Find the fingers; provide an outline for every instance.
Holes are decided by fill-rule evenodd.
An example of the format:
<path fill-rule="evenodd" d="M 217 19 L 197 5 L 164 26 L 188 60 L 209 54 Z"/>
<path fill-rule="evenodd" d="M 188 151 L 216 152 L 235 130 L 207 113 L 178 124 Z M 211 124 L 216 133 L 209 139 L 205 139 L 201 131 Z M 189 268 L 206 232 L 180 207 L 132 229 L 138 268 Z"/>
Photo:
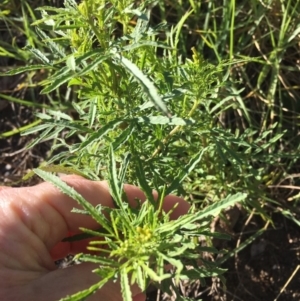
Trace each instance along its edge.
<path fill-rule="evenodd" d="M 30 281 L 28 286 L 24 287 L 22 284 L 10 290 L 9 294 L 10 298 L 4 300 L 17 300 L 30 301 L 34 300 L 55 301 L 67 296 L 89 288 L 93 285 L 100 282 L 101 278 L 96 274 L 91 271 L 99 267 L 98 265 L 87 263 L 82 263 L 82 264 L 46 273 L 35 279 Z M 101 300 L 118 301 L 122 301 L 120 283 L 118 282 L 109 281 L 99 290 L 93 295 L 87 298 L 87 301 L 97 301 Z M 135 301 L 144 301 L 145 299 L 137 285 L 131 286 L 132 296 L 137 296 L 132 299 Z"/>
<path fill-rule="evenodd" d="M 42 203 L 46 202 L 56 209 L 66 222 L 67 226 L 69 232 L 77 232 L 79 227 L 94 228 L 99 226 L 91 217 L 80 214 L 75 214 L 71 212 L 73 207 L 80 208 L 80 206 L 73 200 L 67 196 L 61 193 L 50 184 L 48 183 L 42 183 L 40 189 L 40 191 L 36 190 Z M 100 204 L 109 207 L 113 207 L 113 203 L 107 182 L 103 181 L 99 182 L 92 181 L 76 176 L 67 176 L 62 178 L 66 183 L 72 187 L 88 201 L 94 206 Z M 170 210 L 177 204 L 177 206 L 174 210 L 171 216 L 174 219 L 187 212 L 189 208 L 189 204 L 180 198 L 175 196 L 167 196 L 164 202 L 163 209 L 168 212 Z M 126 193 L 131 206 L 135 206 L 135 199 L 137 198 L 143 201 L 145 200 L 145 195 L 138 187 L 131 185 L 124 185 L 124 189 Z M 59 241 L 64 237 L 59 237 Z"/>
<path fill-rule="evenodd" d="M 3 190 L 7 189 L 11 189 L 13 187 L 4 186 L 0 186 L 0 192 Z"/>
<path fill-rule="evenodd" d="M 63 257 L 69 253 L 77 253 L 85 250 L 88 241 L 75 242 L 73 243 L 60 243 L 60 241 L 71 233 L 78 233 L 78 228 L 82 227 L 94 229 L 100 226 L 89 216 L 70 212 L 74 207 L 82 209 L 76 202 L 66 195 L 62 193 L 50 183 L 43 183 L 33 187 L 12 189 L 13 190 L 3 190 L 2 193 L 6 195 L 11 199 L 16 215 L 21 215 L 21 219 L 43 242 L 49 250 L 53 249 L 52 254 L 54 258 L 59 258 Z M 113 203 L 107 182 L 92 181 L 76 176 L 66 176 L 61 179 L 73 188 L 94 206 L 99 204 L 109 207 L 113 207 Z M 167 196 L 165 199 L 163 209 L 168 212 L 177 204 L 171 216 L 174 219 L 188 211 L 189 204 L 180 198 L 175 196 Z M 145 201 L 145 195 L 139 188 L 131 185 L 125 185 L 124 188 L 132 207 L 136 204 L 134 200 L 137 198 Z"/>

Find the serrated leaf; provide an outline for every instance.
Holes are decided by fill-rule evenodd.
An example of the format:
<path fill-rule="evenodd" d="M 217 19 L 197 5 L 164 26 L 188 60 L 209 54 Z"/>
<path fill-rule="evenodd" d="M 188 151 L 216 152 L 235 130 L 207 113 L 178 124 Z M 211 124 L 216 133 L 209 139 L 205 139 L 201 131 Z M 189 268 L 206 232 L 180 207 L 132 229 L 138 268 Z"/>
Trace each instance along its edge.
<path fill-rule="evenodd" d="M 68 114 L 64 113 L 65 112 L 50 110 L 51 109 L 47 110 L 47 112 L 50 116 L 51 115 L 60 119 L 61 118 L 65 120 L 71 121 L 73 120 Z M 40 114 L 39 116 L 41 118 L 42 118 Z"/>
<path fill-rule="evenodd" d="M 69 80 L 76 76 L 75 75 L 70 69 L 66 67 L 68 69 L 62 69 L 62 70 L 64 73 L 64 75 L 59 75 L 57 78 L 56 73 L 53 77 L 55 78 L 47 80 L 50 84 L 44 88 L 41 92 L 42 94 L 46 94 L 56 89 L 67 82 Z"/>
<path fill-rule="evenodd" d="M 151 101 L 155 104 L 158 109 L 163 112 L 166 116 L 171 117 L 170 113 L 169 113 L 167 108 L 152 81 L 150 81 L 148 77 L 133 63 L 129 60 L 120 54 L 116 54 L 115 57 L 142 85 L 145 91 L 149 97 Z"/>
<path fill-rule="evenodd" d="M 75 168 L 61 165 L 50 165 L 46 166 L 42 166 L 38 168 L 44 171 L 57 173 L 70 174 L 75 174 L 80 176 L 85 177 L 85 174 L 76 169 Z"/>
<path fill-rule="evenodd" d="M 122 132 L 119 136 L 115 138 L 114 143 L 113 141 L 112 146 L 115 151 L 121 147 L 131 136 L 133 132 L 135 129 L 135 127 L 133 123 L 129 123 L 131 124 L 123 131 Z"/>
<path fill-rule="evenodd" d="M 159 203 L 154 201 L 152 190 L 147 181 L 143 167 L 142 163 L 139 157 L 135 156 L 134 160 L 136 163 L 136 174 L 139 185 L 139 186 L 143 191 L 145 194 L 148 201 L 152 203 L 151 204 L 155 206 L 155 202 L 158 206 Z"/>
<path fill-rule="evenodd" d="M 138 267 L 137 265 L 136 272 L 137 283 L 139 287 L 142 291 L 145 291 L 146 289 L 146 280 L 143 273 L 142 269 L 139 265 Z"/>
<path fill-rule="evenodd" d="M 110 266 L 114 267 L 118 267 L 119 265 L 119 263 L 114 260 L 109 259 L 105 257 L 101 257 L 96 255 L 85 254 L 81 254 L 79 258 L 81 262 L 89 262 L 96 263 L 100 265 Z"/>
<path fill-rule="evenodd" d="M 131 51 L 137 48 L 139 48 L 145 46 L 155 47 L 165 49 L 175 49 L 166 44 L 161 42 L 151 41 L 148 40 L 142 41 L 141 40 L 137 42 L 139 43 L 130 44 L 123 47 L 124 51 Z"/>
<path fill-rule="evenodd" d="M 50 37 L 43 31 L 38 27 L 36 27 L 36 31 L 37 33 L 44 42 L 48 45 L 51 50 L 51 51 L 53 54 L 57 54 L 60 58 L 64 59 L 66 55 L 65 52 L 64 48 L 62 47 L 58 44 L 53 41 L 51 37 Z"/>
<path fill-rule="evenodd" d="M 46 65 L 51 65 L 50 62 L 50 61 L 39 49 L 33 48 L 28 48 L 30 47 L 26 48 L 28 50 L 37 58 L 43 63 Z"/>
<path fill-rule="evenodd" d="M 119 181 L 122 186 L 123 186 L 124 180 L 125 182 L 125 177 L 128 166 L 131 158 L 131 154 L 129 152 L 125 154 L 124 157 L 121 168 L 119 172 Z"/>
<path fill-rule="evenodd" d="M 184 280 L 191 279 L 197 279 L 211 277 L 217 277 L 227 271 L 226 269 L 217 268 L 213 268 L 209 269 L 205 268 L 201 269 L 202 268 L 195 268 L 194 266 L 194 268 L 187 270 L 183 271 L 182 274 L 183 277 L 180 277 L 180 278 Z M 186 277 L 183 276 L 188 276 Z"/>
<path fill-rule="evenodd" d="M 83 290 L 70 296 L 66 296 L 66 297 L 60 299 L 59 301 L 82 301 L 86 299 L 86 298 L 90 296 L 96 291 L 103 287 L 110 279 L 111 278 L 106 278 L 93 285 L 89 288 L 85 290 Z"/>
<path fill-rule="evenodd" d="M 165 255 L 161 253 L 159 253 L 162 258 L 167 262 L 169 262 L 169 263 L 177 268 L 176 271 L 176 275 L 179 276 L 184 267 L 183 263 L 179 260 L 171 257 L 172 256 L 177 256 L 176 254 L 168 256 Z M 178 254 L 181 254 L 179 251 Z"/>
<path fill-rule="evenodd" d="M 97 105 L 98 99 L 97 97 L 95 98 L 90 101 L 90 105 L 88 117 L 88 125 L 90 129 L 93 126 L 95 119 L 97 111 Z"/>
<path fill-rule="evenodd" d="M 85 148 L 86 147 L 90 144 L 99 140 L 110 131 L 112 130 L 121 123 L 122 123 L 122 120 L 120 119 L 116 119 L 111 121 L 102 127 L 96 132 L 95 133 L 90 135 L 81 145 L 81 149 Z"/>
<path fill-rule="evenodd" d="M 185 225 L 189 223 L 191 223 L 202 220 L 207 217 L 212 216 L 217 216 L 220 212 L 220 211 L 233 205 L 244 200 L 247 196 L 247 194 L 241 193 L 236 193 L 238 194 L 228 196 L 224 199 L 218 202 L 214 203 L 202 210 L 198 212 L 194 213 L 190 213 L 180 217 L 176 220 L 174 222 L 173 220 L 159 227 L 157 231 L 161 233 L 164 233 L 170 231 L 175 231 Z"/>
<path fill-rule="evenodd" d="M 125 267 L 120 269 L 120 277 L 121 289 L 123 300 L 124 301 L 132 301 L 132 295 L 129 283 L 128 276 L 127 272 Z"/>
<path fill-rule="evenodd" d="M 49 124 L 43 124 L 36 126 L 29 129 L 23 132 L 21 135 L 28 135 L 34 133 L 35 133 L 42 130 L 47 129 L 49 128 Z"/>
<path fill-rule="evenodd" d="M 162 125 L 166 124 L 171 125 L 177 125 L 181 126 L 190 125 L 194 124 L 196 122 L 192 119 L 184 119 L 179 117 L 175 117 L 157 116 L 152 116 L 146 117 L 148 116 L 142 116 L 144 117 L 139 117 L 138 116 L 137 121 L 143 123 L 158 124 Z"/>
<path fill-rule="evenodd" d="M 243 249 L 253 242 L 254 240 L 265 232 L 265 229 L 260 229 L 253 235 L 244 241 L 237 247 L 231 251 L 224 255 L 219 259 L 217 259 L 216 264 L 219 266 L 223 263 L 225 262 L 231 257 L 238 253 Z"/>
<path fill-rule="evenodd" d="M 224 209 L 234 205 L 244 200 L 247 196 L 247 194 L 243 193 L 238 193 L 233 195 L 229 195 L 224 199 L 218 202 L 216 202 L 207 207 L 200 212 L 196 213 L 194 217 L 194 218 L 190 221 L 193 222 L 199 219 L 202 219 L 209 216 L 216 216 Z"/>
<path fill-rule="evenodd" d="M 120 209 L 123 208 L 122 199 L 122 193 L 120 190 L 118 178 L 117 176 L 116 165 L 114 154 L 112 146 L 110 146 L 109 151 L 109 167 L 108 165 L 109 173 L 109 185 L 111 194 L 116 206 Z"/>
<path fill-rule="evenodd" d="M 101 214 L 87 201 L 73 188 L 69 186 L 60 178 L 48 172 L 46 172 L 40 169 L 34 169 L 34 172 L 45 181 L 49 182 L 55 186 L 57 188 L 63 193 L 67 195 L 73 199 L 79 204 L 86 210 L 90 213 L 90 214 L 98 223 L 100 225 L 110 233 L 111 233 L 111 228 L 106 219 L 104 215 Z"/>
<path fill-rule="evenodd" d="M 179 247 L 174 248 L 174 250 L 169 252 L 168 253 L 169 258 L 179 256 L 183 254 L 187 249 L 192 249 L 192 247 L 195 248 L 194 244 L 190 243 L 188 244 L 183 244 Z M 174 265 L 171 261 L 167 260 L 173 265 Z"/>
<path fill-rule="evenodd" d="M 190 161 L 187 165 L 179 174 L 174 180 L 171 185 L 167 188 L 166 193 L 166 194 L 170 194 L 171 193 L 179 187 L 180 183 L 187 177 L 200 161 L 204 153 L 208 148 L 203 148 L 205 149 L 200 150 Z"/>
<path fill-rule="evenodd" d="M 48 124 L 48 127 L 35 139 L 31 142 L 26 145 L 26 146 L 28 149 L 32 147 L 42 141 L 45 141 L 47 138 L 52 137 L 56 137 L 54 136 L 62 130 L 63 129 L 55 129 L 55 127 L 51 125 Z"/>
<path fill-rule="evenodd" d="M 102 55 L 98 57 L 94 60 L 95 61 L 89 62 L 89 64 L 80 71 L 76 76 L 82 76 L 98 67 L 98 65 L 110 57 L 112 56 L 110 55 Z"/>
<path fill-rule="evenodd" d="M 26 66 L 14 69 L 4 73 L 0 73 L 1 76 L 14 75 L 29 71 L 32 71 L 44 69 L 51 69 L 54 67 L 42 65 L 29 65 L 31 66 Z"/>
<path fill-rule="evenodd" d="M 72 55 L 68 57 L 66 61 L 66 64 L 69 69 L 73 71 L 77 70 L 76 69 L 76 64 L 75 60 L 74 55 Z"/>
<path fill-rule="evenodd" d="M 172 274 L 168 273 L 164 274 L 160 276 L 155 273 L 155 271 L 154 271 L 150 268 L 143 262 L 140 262 L 140 266 L 144 269 L 145 273 L 153 280 L 157 282 L 160 282 L 164 280 L 172 277 Z"/>

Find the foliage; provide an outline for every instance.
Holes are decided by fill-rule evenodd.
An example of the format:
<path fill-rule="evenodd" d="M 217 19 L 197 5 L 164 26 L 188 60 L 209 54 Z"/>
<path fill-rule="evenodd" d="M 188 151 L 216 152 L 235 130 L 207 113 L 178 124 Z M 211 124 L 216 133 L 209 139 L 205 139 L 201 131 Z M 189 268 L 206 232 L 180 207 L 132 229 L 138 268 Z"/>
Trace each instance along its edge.
<path fill-rule="evenodd" d="M 36 115 L 42 123 L 27 130 L 26 134 L 40 133 L 30 146 L 46 140 L 54 140 L 53 151 L 57 154 L 48 161 L 48 165 L 34 171 L 77 200 L 84 208 L 80 213 L 89 214 L 103 226 L 100 232 L 82 228 L 84 233 L 103 238 L 91 243 L 90 248 L 99 252 L 97 256 L 79 255 L 80 260 L 96 262 L 103 268 L 94 271 L 102 277 L 101 281 L 90 289 L 63 300 L 81 300 L 101 287 L 110 279 L 120 278 L 124 300 L 131 300 L 129 284 L 135 282 L 144 290 L 151 280 L 166 291 L 171 283 L 170 278 L 191 279 L 220 275 L 224 272 L 219 266 L 202 258 L 200 268 L 197 259 L 204 252 L 219 253 L 212 247 L 204 248 L 198 245 L 198 236 L 204 236 L 209 243 L 211 235 L 219 235 L 210 232 L 209 226 L 212 216 L 219 214 L 222 209 L 248 196 L 245 206 L 256 209 L 264 218 L 268 218 L 264 205 L 269 200 L 264 186 L 275 183 L 283 174 L 276 164 L 296 160 L 293 152 L 284 153 L 286 132 L 283 125 L 288 121 L 282 110 L 288 93 L 279 82 L 282 59 L 287 46 L 294 45 L 298 30 L 294 22 L 298 4 L 293 5 L 292 1 L 282 5 L 282 24 L 280 33 L 271 29 L 271 11 L 278 9 L 274 0 L 269 6 L 260 2 L 254 8 L 255 18 L 239 21 L 249 3 L 227 1 L 224 5 L 214 1 L 176 1 L 172 5 L 164 1 L 122 1 L 84 0 L 78 5 L 74 0 L 67 0 L 63 8 L 49 6 L 38 9 L 43 19 L 32 18 L 36 27 L 36 39 L 23 50 L 31 59 L 30 64 L 6 73 L 11 75 L 31 71 L 44 70 L 48 76 L 42 83 L 44 95 L 61 95 L 61 91 L 75 91 L 77 96 L 69 97 L 68 111 L 56 106 Z M 50 172 L 78 173 L 92 180 L 108 179 L 116 208 L 90 207 L 88 203 Z M 164 196 L 170 193 L 181 195 L 193 204 L 191 211 L 177 221 L 171 221 L 168 213 L 159 215 Z M 124 182 L 140 185 L 147 197 L 146 202 L 134 209 L 129 207 L 122 189 Z M 252 58 L 260 53 L 248 51 L 250 42 L 243 28 L 253 33 L 256 43 L 270 39 L 273 48 L 268 57 Z M 249 66 L 259 66 L 258 78 L 249 78 Z M 166 272 L 163 267 L 168 262 L 176 267 L 175 275 Z M 261 28 L 255 24 L 267 25 L 270 29 L 265 36 L 259 36 Z M 158 201 L 153 200 L 152 189 L 158 190 Z M 247 100 L 251 91 L 259 101 Z M 161 23 L 153 20 L 158 10 Z M 194 267 L 193 271 L 186 269 L 187 264 Z"/>

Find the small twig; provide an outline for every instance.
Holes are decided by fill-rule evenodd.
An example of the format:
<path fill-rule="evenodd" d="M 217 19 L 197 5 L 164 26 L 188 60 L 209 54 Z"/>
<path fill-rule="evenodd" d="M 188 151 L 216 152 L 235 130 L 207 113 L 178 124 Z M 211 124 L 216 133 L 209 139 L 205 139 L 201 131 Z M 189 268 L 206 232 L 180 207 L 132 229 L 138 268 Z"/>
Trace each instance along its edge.
<path fill-rule="evenodd" d="M 298 265 L 295 269 L 292 274 L 283 287 L 280 291 L 280 292 L 274 300 L 275 301 L 277 301 L 280 296 L 286 288 L 292 279 L 300 268 L 300 265 Z"/>
<path fill-rule="evenodd" d="M 268 185 L 268 188 L 282 188 L 291 189 L 300 190 L 300 186 L 288 185 Z"/>

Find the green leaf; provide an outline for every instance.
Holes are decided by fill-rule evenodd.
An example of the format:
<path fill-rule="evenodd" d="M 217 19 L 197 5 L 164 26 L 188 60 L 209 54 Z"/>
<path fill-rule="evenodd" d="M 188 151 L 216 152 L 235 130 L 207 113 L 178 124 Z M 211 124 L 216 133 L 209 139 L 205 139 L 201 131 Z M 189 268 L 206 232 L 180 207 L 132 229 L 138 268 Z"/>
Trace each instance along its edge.
<path fill-rule="evenodd" d="M 45 141 L 50 137 L 55 137 L 57 133 L 58 133 L 63 129 L 55 129 L 54 126 L 48 124 L 48 125 L 45 130 L 40 135 L 39 133 L 38 137 L 26 145 L 26 146 L 28 149 L 41 142 L 41 141 Z M 26 133 L 27 132 L 24 132 L 24 136 Z"/>
<path fill-rule="evenodd" d="M 40 37 L 51 50 L 52 53 L 57 55 L 58 56 L 63 59 L 66 57 L 65 48 L 64 48 L 57 43 L 54 42 L 52 38 L 47 35 L 47 34 L 38 27 L 36 27 L 36 31 L 37 33 Z"/>
<path fill-rule="evenodd" d="M 81 70 L 76 76 L 82 76 L 91 71 L 92 71 L 98 67 L 98 65 L 110 57 L 112 56 L 110 55 L 100 55 L 93 61 L 88 63 L 88 65 Z"/>
<path fill-rule="evenodd" d="M 144 291 L 146 290 L 146 280 L 141 267 L 138 265 L 136 268 L 136 273 L 137 283 L 141 290 Z"/>
<path fill-rule="evenodd" d="M 194 213 L 190 213 L 180 217 L 177 220 L 173 221 L 173 220 L 165 224 L 164 224 L 157 229 L 158 232 L 163 233 L 171 231 L 175 231 L 183 226 L 184 228 L 184 225 L 202 220 L 207 217 L 212 216 L 217 216 L 220 212 L 220 211 L 233 205 L 244 200 L 247 196 L 247 194 L 243 193 L 236 193 L 238 194 L 226 196 L 226 198 L 221 201 L 214 203 L 202 210 L 198 212 Z"/>
<path fill-rule="evenodd" d="M 193 12 L 193 9 L 190 9 L 192 10 L 186 12 L 181 18 L 177 24 L 174 30 L 175 34 L 174 43 L 174 45 L 172 45 L 176 50 L 179 42 L 179 38 L 182 28 L 183 27 L 185 22 L 188 18 Z"/>
<path fill-rule="evenodd" d="M 184 119 L 179 117 L 175 117 L 157 116 L 151 116 L 147 117 L 146 116 L 142 117 L 138 117 L 137 120 L 138 122 L 145 123 L 155 124 L 166 125 L 164 124 L 180 126 L 192 125 L 196 122 L 192 119 Z"/>
<path fill-rule="evenodd" d="M 122 186 L 123 186 L 124 180 L 125 182 L 125 177 L 128 166 L 131 158 L 131 154 L 129 152 L 124 155 L 124 157 L 123 162 L 121 168 L 119 172 L 119 181 Z"/>
<path fill-rule="evenodd" d="M 27 49 L 37 58 L 44 64 L 46 65 L 50 65 L 51 66 L 50 60 L 38 49 L 34 48 L 27 47 L 29 48 L 25 48 Z"/>
<path fill-rule="evenodd" d="M 90 104 L 89 112 L 88 117 L 88 125 L 90 129 L 93 125 L 96 117 L 97 110 L 97 106 L 98 98 L 96 97 L 93 99 L 91 99 Z"/>
<path fill-rule="evenodd" d="M 237 203 L 242 201 L 246 199 L 247 195 L 248 194 L 242 193 L 238 193 L 234 195 L 229 195 L 224 199 L 218 202 L 214 203 L 197 213 L 195 215 L 191 222 L 193 222 L 197 220 L 202 219 L 209 216 L 216 216 L 224 209 L 234 205 Z"/>
<path fill-rule="evenodd" d="M 135 125 L 131 122 L 129 126 L 123 131 L 122 132 L 118 137 L 116 137 L 112 144 L 112 146 L 115 151 L 121 147 L 124 143 L 126 143 L 131 136 L 135 129 Z"/>
<path fill-rule="evenodd" d="M 109 281 L 111 277 L 109 278 L 105 278 L 97 283 L 93 285 L 89 288 L 85 290 L 81 291 L 70 296 L 65 297 L 60 299 L 59 301 L 81 301 L 86 300 L 86 298 L 90 296 L 95 292 L 101 288 Z"/>
<path fill-rule="evenodd" d="M 66 64 L 69 69 L 73 71 L 77 70 L 76 69 L 76 64 L 75 60 L 74 55 L 72 55 L 68 57 L 66 61 Z"/>
<path fill-rule="evenodd" d="M 42 65 L 28 65 L 30 66 L 26 66 L 10 70 L 10 71 L 4 73 L 0 73 L 0 76 L 14 75 L 25 72 L 30 71 L 32 71 L 44 69 L 51 69 L 54 67 Z"/>
<path fill-rule="evenodd" d="M 182 169 L 182 170 L 176 178 L 175 176 L 175 178 L 171 185 L 167 188 L 166 193 L 166 194 L 170 194 L 171 193 L 179 187 L 180 183 L 182 183 L 185 178 L 189 175 L 200 161 L 204 153 L 208 148 L 203 148 L 205 149 L 200 150 L 190 161 L 185 168 Z"/>
<path fill-rule="evenodd" d="M 244 241 L 237 247 L 231 251 L 224 255 L 219 259 L 217 259 L 216 264 L 220 266 L 222 264 L 228 260 L 231 257 L 235 255 L 243 249 L 249 245 L 258 237 L 263 234 L 266 230 L 264 229 L 260 229 L 253 235 Z"/>
<path fill-rule="evenodd" d="M 148 77 L 133 63 L 129 60 L 120 54 L 115 54 L 115 59 L 116 57 L 117 61 L 120 61 L 123 66 L 141 83 L 145 91 L 148 95 L 150 99 L 156 106 L 159 110 L 163 112 L 166 116 L 171 117 L 170 113 L 169 113 L 167 108 L 152 81 L 150 81 Z"/>
<path fill-rule="evenodd" d="M 159 253 L 162 258 L 167 262 L 169 262 L 169 263 L 177 268 L 176 271 L 177 278 L 178 276 L 179 276 L 184 267 L 183 263 L 179 260 L 171 257 L 172 256 L 177 256 L 177 254 L 172 254 L 174 255 L 167 256 L 161 253 Z M 182 254 L 180 253 L 178 252 L 178 254 Z M 176 279 L 180 280 L 179 279 L 179 278 Z"/>
<path fill-rule="evenodd" d="M 42 130 L 47 129 L 49 128 L 49 124 L 40 124 L 42 125 L 38 125 L 31 128 L 23 132 L 22 135 L 27 135 L 35 133 Z"/>
<path fill-rule="evenodd" d="M 114 260 L 108 259 L 107 257 L 103 257 L 94 255 L 86 254 L 80 254 L 80 256 L 78 256 L 78 259 L 82 262 L 89 262 L 96 263 L 100 265 L 110 266 L 114 267 L 118 267 L 119 265 L 119 263 Z"/>
<path fill-rule="evenodd" d="M 183 277 L 179 277 L 184 280 L 193 279 L 197 279 L 211 277 L 217 277 L 223 274 L 228 270 L 215 267 L 217 268 L 206 269 L 208 268 L 194 268 L 196 267 L 192 268 L 193 269 L 183 271 L 182 274 Z"/>
<path fill-rule="evenodd" d="M 122 209 L 123 207 L 122 197 L 122 193 L 119 186 L 119 182 L 118 180 L 116 168 L 116 164 L 113 150 L 112 146 L 110 146 L 109 151 L 109 167 L 108 165 L 109 171 L 109 185 L 111 194 L 116 206 L 117 206 L 118 209 Z"/>
<path fill-rule="evenodd" d="M 125 267 L 123 267 L 122 269 L 121 267 L 120 274 L 121 292 L 122 292 L 123 301 L 132 301 L 132 297 L 131 290 L 129 283 L 127 271 Z"/>
<path fill-rule="evenodd" d="M 55 186 L 57 188 L 63 193 L 67 195 L 73 199 L 79 204 L 86 210 L 90 213 L 90 214 L 98 223 L 100 225 L 110 233 L 112 233 L 111 228 L 106 218 L 103 214 L 99 214 L 99 212 L 87 201 L 73 188 L 68 185 L 60 178 L 48 172 L 46 172 L 40 169 L 34 169 L 34 172 L 40 177 L 44 180 L 49 182 Z"/>
<path fill-rule="evenodd" d="M 147 181 L 141 160 L 140 159 L 137 155 L 136 157 L 135 155 L 134 160 L 136 163 L 136 174 L 139 186 L 143 191 L 145 194 L 148 201 L 153 205 L 159 205 L 159 203 L 154 201 L 152 190 Z"/>
<path fill-rule="evenodd" d="M 143 268 L 145 272 L 153 281 L 160 282 L 164 280 L 172 277 L 172 274 L 168 273 L 161 275 L 160 276 L 155 273 L 155 271 L 154 271 L 150 268 L 143 262 L 140 262 L 140 266 Z"/>
<path fill-rule="evenodd" d="M 68 67 L 64 67 L 66 68 L 61 69 L 60 73 L 54 74 L 52 80 L 51 78 L 46 81 L 46 83 L 49 82 L 49 85 L 44 88 L 41 92 L 42 94 L 46 94 L 56 89 L 67 82 L 69 80 L 75 77 L 75 73 L 71 71 Z"/>
<path fill-rule="evenodd" d="M 110 131 L 123 122 L 122 119 L 116 119 L 111 121 L 102 127 L 96 132 L 95 133 L 90 135 L 81 145 L 80 148 L 82 149 L 86 147 L 90 144 L 99 140 Z"/>

